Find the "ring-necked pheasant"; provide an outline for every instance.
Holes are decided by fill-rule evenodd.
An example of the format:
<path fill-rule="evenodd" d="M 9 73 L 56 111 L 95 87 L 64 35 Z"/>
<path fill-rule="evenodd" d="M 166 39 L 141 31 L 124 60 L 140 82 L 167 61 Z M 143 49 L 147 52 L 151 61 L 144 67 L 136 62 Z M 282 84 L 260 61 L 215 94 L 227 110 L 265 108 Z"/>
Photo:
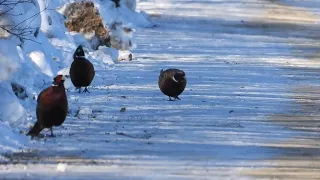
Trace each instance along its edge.
<path fill-rule="evenodd" d="M 38 136 L 41 131 L 45 128 L 50 128 L 51 132 L 51 136 L 53 136 L 52 126 L 59 126 L 65 121 L 68 111 L 68 103 L 64 85 L 64 76 L 59 75 L 54 78 L 53 84 L 49 87 L 43 90 L 39 95 L 37 100 L 37 104 L 36 111 L 37 121 L 32 128 L 27 134 L 33 136 Z"/>
<path fill-rule="evenodd" d="M 186 77 L 184 71 L 177 69 L 168 69 L 164 71 L 162 70 L 161 69 L 158 83 L 159 87 L 163 94 L 167 95 L 168 96 L 170 101 L 172 100 L 171 97 L 173 97 L 175 101 L 175 99 L 180 99 L 178 96 L 183 92 L 186 86 L 187 82 Z"/>
<path fill-rule="evenodd" d="M 78 90 L 79 88 L 79 93 L 81 93 L 81 87 L 85 87 L 84 91 L 82 92 L 89 92 L 87 88 L 91 83 L 95 75 L 95 71 L 93 65 L 90 61 L 85 58 L 85 54 L 81 45 L 79 45 L 76 50 L 73 56 L 74 60 L 71 65 L 69 75 L 70 73 L 70 77 L 73 84 Z"/>

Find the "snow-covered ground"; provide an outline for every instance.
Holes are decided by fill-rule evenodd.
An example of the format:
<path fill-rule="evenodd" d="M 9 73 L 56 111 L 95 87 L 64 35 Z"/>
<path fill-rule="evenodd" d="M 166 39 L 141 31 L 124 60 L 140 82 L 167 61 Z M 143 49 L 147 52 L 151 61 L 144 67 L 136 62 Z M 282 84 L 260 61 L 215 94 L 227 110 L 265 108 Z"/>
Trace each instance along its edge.
<path fill-rule="evenodd" d="M 160 179 L 268 179 L 274 178 L 287 179 L 319 179 L 318 170 L 320 166 L 318 159 L 319 155 L 319 127 L 316 118 L 319 114 L 316 95 L 317 85 L 317 53 L 319 49 L 315 40 L 318 14 L 316 10 L 306 7 L 311 12 L 302 12 L 312 14 L 313 20 L 300 18 L 296 24 L 280 21 L 287 18 L 275 19 L 270 12 L 277 5 L 269 1 L 245 0 L 240 1 L 170 0 L 140 0 L 137 8 L 146 11 L 157 25 L 153 28 L 136 27 L 135 43 L 137 47 L 133 50 L 134 60 L 114 63 L 101 51 L 89 52 L 89 59 L 95 64 L 96 76 L 88 95 L 75 93 L 69 83 L 70 89 L 67 93 L 71 111 L 62 127 L 53 128 L 57 137 L 32 140 L 25 151 L 6 156 L 9 160 L 0 164 L 0 177 L 7 179 Z M 160 70 L 171 67 L 183 69 L 187 73 L 188 83 L 185 92 L 179 97 L 183 100 L 171 102 L 158 90 L 157 81 Z M 49 45 L 54 46 L 64 59 L 71 58 L 75 45 L 70 46 L 70 39 L 58 38 L 51 39 Z M 281 8 L 301 5 L 296 3 L 283 1 Z M 35 122 L 33 118 L 27 122 Z"/>

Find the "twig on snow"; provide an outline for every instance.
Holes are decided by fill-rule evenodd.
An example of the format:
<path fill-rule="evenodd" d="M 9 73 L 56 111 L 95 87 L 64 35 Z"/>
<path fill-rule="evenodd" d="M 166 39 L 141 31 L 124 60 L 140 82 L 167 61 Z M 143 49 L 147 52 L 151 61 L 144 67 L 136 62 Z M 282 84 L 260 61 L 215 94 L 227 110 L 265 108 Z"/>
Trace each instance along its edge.
<path fill-rule="evenodd" d="M 124 136 L 137 139 L 150 139 L 152 137 L 151 134 L 147 134 L 140 136 L 135 136 L 121 132 L 116 132 L 117 136 L 118 135 Z"/>
<path fill-rule="evenodd" d="M 116 132 L 116 136 L 117 135 L 123 136 L 136 139 L 149 139 L 158 132 L 159 128 L 159 126 L 154 132 L 150 133 L 148 133 L 145 131 L 146 133 L 142 135 L 132 135 L 122 132 Z"/>

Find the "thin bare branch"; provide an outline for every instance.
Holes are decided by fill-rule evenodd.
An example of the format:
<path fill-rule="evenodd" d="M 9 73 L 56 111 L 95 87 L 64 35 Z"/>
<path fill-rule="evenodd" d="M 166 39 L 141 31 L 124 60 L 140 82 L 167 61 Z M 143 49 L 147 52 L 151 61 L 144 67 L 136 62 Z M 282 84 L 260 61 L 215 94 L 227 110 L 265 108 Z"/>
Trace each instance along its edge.
<path fill-rule="evenodd" d="M 22 40 L 26 40 L 38 43 L 40 44 L 40 43 L 36 41 L 29 38 L 28 37 L 38 28 L 34 28 L 30 27 L 30 25 L 37 17 L 41 15 L 41 13 L 47 10 L 48 8 L 48 4 L 46 0 L 45 3 L 45 8 L 31 16 L 26 18 L 23 20 L 15 24 L 12 24 L 0 25 L 0 29 L 2 29 L 10 34 L 15 36 Z M 0 0 L 0 8 L 2 7 L 7 10 L 0 12 L 0 18 L 5 15 L 8 16 L 21 16 L 24 14 L 18 14 L 12 13 L 13 9 L 19 4 L 24 3 L 32 3 L 32 1 L 30 0 Z M 23 24 L 27 22 L 29 23 L 25 24 Z"/>
<path fill-rule="evenodd" d="M 41 44 L 40 42 L 33 40 L 29 38 L 25 37 L 22 35 L 18 33 L 13 32 L 5 28 L 0 26 L 0 28 L 4 30 L 10 34 L 11 34 L 23 40 L 28 40 L 36 43 Z"/>

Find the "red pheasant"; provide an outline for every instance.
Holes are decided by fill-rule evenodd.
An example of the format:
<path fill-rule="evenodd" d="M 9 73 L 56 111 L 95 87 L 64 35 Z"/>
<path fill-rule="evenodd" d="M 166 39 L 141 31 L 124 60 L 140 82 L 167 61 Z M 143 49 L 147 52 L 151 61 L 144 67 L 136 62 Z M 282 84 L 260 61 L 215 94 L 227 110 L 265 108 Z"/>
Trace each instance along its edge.
<path fill-rule="evenodd" d="M 78 90 L 79 88 L 79 93 L 81 93 L 81 87 L 85 87 L 84 91 L 82 92 L 89 92 L 87 89 L 87 85 L 88 87 L 91 83 L 95 75 L 95 71 L 93 65 L 90 61 L 85 58 L 85 54 L 81 45 L 79 45 L 76 50 L 73 56 L 74 60 L 71 65 L 69 75 L 70 73 L 70 77 L 73 84 Z"/>
<path fill-rule="evenodd" d="M 68 103 L 64 85 L 64 77 L 63 75 L 59 75 L 55 77 L 52 85 L 41 92 L 37 100 L 37 106 L 36 111 L 37 121 L 30 131 L 26 134 L 29 135 L 34 136 L 38 136 L 41 131 L 45 128 L 50 128 L 51 132 L 51 136 L 55 136 L 53 134 L 52 127 L 55 126 L 60 126 L 65 120 L 67 115 L 68 109 Z"/>

